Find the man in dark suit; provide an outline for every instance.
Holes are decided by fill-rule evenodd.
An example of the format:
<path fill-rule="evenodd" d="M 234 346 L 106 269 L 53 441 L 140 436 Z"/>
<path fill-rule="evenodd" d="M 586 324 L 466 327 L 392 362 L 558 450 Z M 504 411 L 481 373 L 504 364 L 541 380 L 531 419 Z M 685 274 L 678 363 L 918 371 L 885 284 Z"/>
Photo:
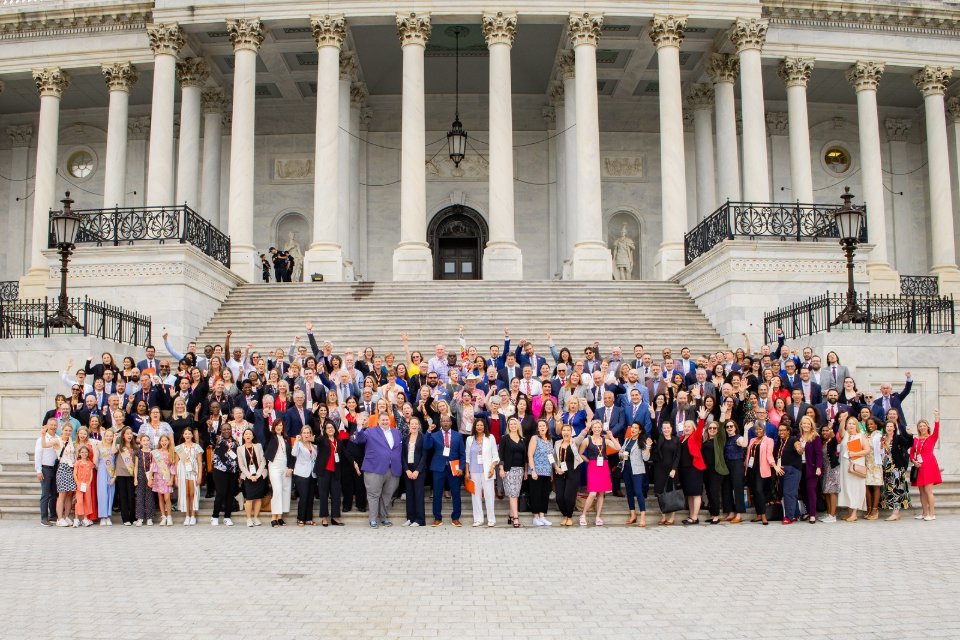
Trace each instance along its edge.
<path fill-rule="evenodd" d="M 625 420 L 624 433 L 635 421 L 643 426 L 646 437 L 651 437 L 652 427 L 652 423 L 650 417 L 650 405 L 644 401 L 638 389 L 633 389 L 630 393 L 630 401 L 625 410 Z"/>
<path fill-rule="evenodd" d="M 821 386 L 811 380 L 810 370 L 806 368 L 800 370 L 799 374 L 800 380 L 799 387 L 801 390 L 804 403 L 816 406 L 822 403 L 822 391 Z"/>
<path fill-rule="evenodd" d="M 688 388 L 695 401 L 702 403 L 704 398 L 711 396 L 716 398 L 717 390 L 715 386 L 711 381 L 707 380 L 706 369 L 698 368 L 695 373 L 695 379 L 693 384 Z"/>
<path fill-rule="evenodd" d="M 246 379 L 241 386 L 241 393 L 233 398 L 231 402 L 232 407 L 239 407 L 243 409 L 246 421 L 253 421 L 254 412 L 259 405 L 259 401 L 253 389 L 253 383 Z M 223 408 L 221 405 L 221 413 L 223 413 Z"/>
<path fill-rule="evenodd" d="M 439 430 L 432 424 L 431 432 L 427 434 L 424 443 L 424 451 L 434 451 L 430 464 L 433 481 L 433 509 L 434 521 L 432 526 L 437 527 L 442 526 L 442 499 L 445 486 L 450 490 L 452 501 L 452 510 L 451 517 L 453 526 L 460 527 L 461 504 L 460 487 L 465 461 L 465 449 L 463 437 L 452 429 L 452 420 L 445 416 L 441 418 Z M 458 461 L 459 468 L 455 473 L 450 464 L 451 461 Z"/>
<path fill-rule="evenodd" d="M 128 408 L 127 413 L 131 413 L 135 410 L 138 403 L 142 400 L 146 401 L 147 405 L 148 411 L 155 407 L 162 409 L 165 407 L 164 399 L 162 395 L 160 387 L 153 385 L 151 376 L 147 374 L 141 374 L 139 379 L 140 383 L 140 388 L 133 395 L 128 398 L 128 406 L 132 401 L 132 410 Z"/>
<path fill-rule="evenodd" d="M 156 357 L 156 348 L 152 345 L 148 345 L 146 348 L 146 358 L 137 363 L 137 368 L 142 372 L 147 369 L 152 369 L 154 375 L 159 374 L 159 363 Z"/>
<path fill-rule="evenodd" d="M 834 430 L 836 431 L 840 428 L 836 422 L 840 414 L 845 412 L 849 413 L 849 405 L 838 403 L 839 395 L 837 389 L 829 389 L 826 394 L 826 402 L 817 405 L 816 408 L 821 418 L 822 424 L 827 424 L 831 421 L 834 421 Z"/>
<path fill-rule="evenodd" d="M 797 372 L 797 365 L 793 359 L 788 359 L 783 365 L 783 369 L 780 373 L 784 388 L 789 391 L 791 391 L 800 383 L 800 378 Z"/>
<path fill-rule="evenodd" d="M 507 355 L 506 363 L 504 367 L 498 371 L 497 381 L 498 389 L 509 389 L 512 379 L 522 377 L 522 369 L 517 362 L 515 354 L 510 351 Z"/>
<path fill-rule="evenodd" d="M 626 390 L 623 385 L 617 384 L 605 384 L 602 372 L 598 370 L 593 373 L 593 387 L 589 392 L 588 403 L 595 414 L 604 403 L 604 396 L 605 392 L 609 391 L 613 393 L 615 398 L 620 395 L 624 394 Z"/>
<path fill-rule="evenodd" d="M 650 403 L 659 394 L 667 395 L 667 383 L 660 374 L 660 365 L 655 363 L 651 365 L 651 376 L 646 382 L 646 386 Z"/>
<path fill-rule="evenodd" d="M 314 405 L 325 405 L 327 389 L 316 377 L 314 370 L 310 369 L 306 369 L 303 376 L 297 379 L 294 387 L 304 393 L 304 405 L 307 410 L 314 411 Z"/>
<path fill-rule="evenodd" d="M 289 407 L 284 413 L 282 417 L 284 424 L 284 432 L 289 437 L 295 437 L 300 434 L 303 427 L 308 425 L 312 426 L 311 413 L 304 408 L 304 393 L 298 389 L 293 395 L 293 406 Z"/>
<path fill-rule="evenodd" d="M 909 394 L 912 388 L 912 375 L 908 370 L 905 374 L 906 379 L 906 383 L 902 391 L 898 393 L 892 391 L 892 385 L 889 383 L 883 383 L 880 390 L 881 396 L 874 401 L 870 412 L 876 417 L 882 421 L 886 419 L 886 415 L 891 409 L 897 411 L 900 420 L 900 424 L 906 424 L 906 420 L 902 408 L 902 402 Z"/>
<path fill-rule="evenodd" d="M 615 437 L 622 441 L 627 427 L 626 415 L 623 409 L 615 404 L 615 394 L 611 391 L 604 391 L 602 395 L 602 401 L 595 413 L 595 419 L 600 420 L 603 424 L 605 430 L 609 430 Z"/>
<path fill-rule="evenodd" d="M 789 415 L 794 426 L 794 430 L 798 429 L 800 417 L 804 416 L 806 412 L 812 405 L 804 402 L 802 389 L 798 386 L 792 390 L 792 404 L 787 406 L 786 415 Z"/>
<path fill-rule="evenodd" d="M 683 429 L 683 423 L 688 420 L 697 421 L 697 414 L 696 407 L 692 404 L 688 404 L 689 396 L 686 391 L 681 390 L 677 392 L 676 400 L 670 410 L 670 421 L 673 426 L 675 437 L 682 435 Z"/>
<path fill-rule="evenodd" d="M 534 345 L 530 342 L 522 339 L 515 351 L 515 356 L 516 360 L 521 367 L 529 365 L 532 367 L 533 375 L 538 377 L 541 365 L 548 364 L 546 358 L 536 354 L 534 350 Z"/>
<path fill-rule="evenodd" d="M 255 441 L 263 446 L 267 441 L 267 436 L 271 431 L 271 427 L 277 419 L 282 419 L 282 415 L 274 410 L 274 400 L 273 396 L 269 394 L 265 394 L 262 399 L 262 404 L 260 408 L 254 411 L 253 429 Z"/>

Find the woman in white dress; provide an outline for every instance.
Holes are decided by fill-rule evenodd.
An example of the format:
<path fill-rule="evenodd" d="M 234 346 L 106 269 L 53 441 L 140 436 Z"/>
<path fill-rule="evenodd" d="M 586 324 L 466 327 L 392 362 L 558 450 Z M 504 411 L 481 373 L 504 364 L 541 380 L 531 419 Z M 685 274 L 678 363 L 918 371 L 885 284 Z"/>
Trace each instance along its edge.
<path fill-rule="evenodd" d="M 203 449 L 198 442 L 199 437 L 196 429 L 186 428 L 181 435 L 181 443 L 175 449 L 177 462 L 178 511 L 185 513 L 184 526 L 192 526 L 196 524 L 196 516 L 199 506 L 199 493 L 197 489 L 201 481 L 202 471 L 201 457 L 203 453 Z"/>
<path fill-rule="evenodd" d="M 848 515 L 842 519 L 846 522 L 855 522 L 857 518 L 857 511 L 866 509 L 866 470 L 865 459 L 870 453 L 870 443 L 866 436 L 859 431 L 859 420 L 853 416 L 848 416 L 844 422 L 844 430 L 839 449 L 840 465 L 840 482 L 841 488 L 837 506 L 848 508 Z M 859 451 L 855 445 L 851 453 L 851 443 L 859 441 Z M 854 465 L 862 474 L 850 472 Z"/>
<path fill-rule="evenodd" d="M 265 456 L 268 466 L 268 475 L 272 491 L 270 502 L 271 520 L 271 527 L 285 526 L 282 516 L 290 511 L 292 478 L 292 469 L 289 468 L 293 461 L 290 440 L 284 433 L 284 426 L 282 420 L 277 419 L 271 427 L 271 433 L 264 448 Z M 334 394 L 330 395 L 335 398 Z"/>

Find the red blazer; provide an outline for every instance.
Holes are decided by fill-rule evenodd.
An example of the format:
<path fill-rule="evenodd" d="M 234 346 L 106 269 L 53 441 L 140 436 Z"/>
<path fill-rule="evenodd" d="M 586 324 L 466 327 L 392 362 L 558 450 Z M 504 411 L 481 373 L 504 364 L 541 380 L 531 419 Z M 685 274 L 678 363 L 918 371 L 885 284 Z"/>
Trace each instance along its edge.
<path fill-rule="evenodd" d="M 696 469 L 703 471 L 706 469 L 706 464 L 702 457 L 701 449 L 702 445 L 702 439 L 705 423 L 704 419 L 699 419 L 697 423 L 697 427 L 691 435 L 683 441 L 686 445 L 693 460 L 693 464 Z"/>

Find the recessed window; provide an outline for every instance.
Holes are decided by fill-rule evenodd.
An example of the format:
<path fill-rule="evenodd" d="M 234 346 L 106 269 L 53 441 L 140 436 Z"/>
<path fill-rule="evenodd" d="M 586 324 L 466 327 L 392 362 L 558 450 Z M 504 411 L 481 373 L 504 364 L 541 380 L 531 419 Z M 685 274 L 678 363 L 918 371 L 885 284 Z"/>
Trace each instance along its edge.
<path fill-rule="evenodd" d="M 838 146 L 831 146 L 825 151 L 823 159 L 825 165 L 829 171 L 838 175 L 846 173 L 850 169 L 852 162 L 850 153 L 842 147 Z"/>
<path fill-rule="evenodd" d="M 95 170 L 96 164 L 95 160 L 91 153 L 86 150 L 82 149 L 76 151 L 70 155 L 67 164 L 68 173 L 73 177 L 79 179 L 84 179 L 92 175 Z"/>

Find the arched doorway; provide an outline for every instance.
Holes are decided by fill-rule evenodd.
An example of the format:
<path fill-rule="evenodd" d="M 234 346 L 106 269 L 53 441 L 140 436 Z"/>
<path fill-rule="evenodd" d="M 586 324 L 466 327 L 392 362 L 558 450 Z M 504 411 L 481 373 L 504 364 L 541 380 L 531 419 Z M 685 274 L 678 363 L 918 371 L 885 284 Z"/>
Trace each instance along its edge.
<path fill-rule="evenodd" d="M 477 211 L 462 205 L 453 205 L 438 212 L 429 224 L 427 236 L 432 252 L 434 263 L 434 280 L 474 280 L 481 279 L 482 253 L 488 237 L 487 223 Z"/>

